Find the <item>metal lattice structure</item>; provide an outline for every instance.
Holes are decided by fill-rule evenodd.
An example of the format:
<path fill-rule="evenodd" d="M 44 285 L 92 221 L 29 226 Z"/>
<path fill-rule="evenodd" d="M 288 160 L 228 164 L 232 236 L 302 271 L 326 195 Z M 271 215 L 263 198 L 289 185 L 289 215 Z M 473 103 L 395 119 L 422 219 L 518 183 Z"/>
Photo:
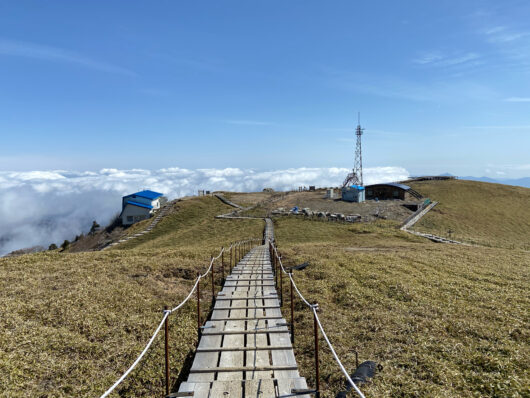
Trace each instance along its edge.
<path fill-rule="evenodd" d="M 360 125 L 360 119 L 356 129 L 356 144 L 354 166 L 352 172 L 348 174 L 342 185 L 343 188 L 350 185 L 354 185 L 363 186 L 362 158 L 362 152 L 361 137 L 364 131 L 364 130 Z"/>

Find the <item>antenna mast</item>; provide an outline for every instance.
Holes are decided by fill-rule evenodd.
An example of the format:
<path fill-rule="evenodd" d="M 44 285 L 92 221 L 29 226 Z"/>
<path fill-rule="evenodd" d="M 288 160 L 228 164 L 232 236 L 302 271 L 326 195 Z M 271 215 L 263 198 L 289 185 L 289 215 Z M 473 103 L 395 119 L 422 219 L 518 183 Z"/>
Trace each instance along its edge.
<path fill-rule="evenodd" d="M 355 152 L 354 167 L 351 173 L 350 172 L 344 181 L 342 186 L 343 188 L 349 185 L 354 185 L 363 186 L 362 158 L 362 152 L 361 137 L 364 131 L 360 124 L 360 113 L 358 113 L 358 123 L 355 134 L 356 134 L 356 147 Z"/>

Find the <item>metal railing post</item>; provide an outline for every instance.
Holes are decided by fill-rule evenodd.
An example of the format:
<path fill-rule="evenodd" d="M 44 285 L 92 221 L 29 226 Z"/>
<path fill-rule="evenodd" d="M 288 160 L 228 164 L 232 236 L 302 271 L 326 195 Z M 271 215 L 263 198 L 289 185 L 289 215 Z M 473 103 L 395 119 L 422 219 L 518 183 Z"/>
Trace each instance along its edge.
<path fill-rule="evenodd" d="M 224 247 L 222 247 L 221 256 L 221 263 L 222 275 L 221 284 L 224 280 Z"/>
<path fill-rule="evenodd" d="M 283 272 L 281 268 L 281 262 L 279 261 L 279 266 L 280 266 L 279 270 L 280 278 L 280 306 L 283 306 L 284 301 L 283 300 Z M 281 254 L 278 259 L 281 260 Z"/>
<path fill-rule="evenodd" d="M 290 297 L 291 317 L 291 343 L 294 344 L 295 323 L 294 322 L 294 297 L 293 290 L 292 270 L 289 275 L 290 279 Z"/>
<path fill-rule="evenodd" d="M 215 266 L 214 261 L 212 256 L 211 258 L 211 274 L 212 292 L 212 302 L 214 301 L 215 297 L 215 293 L 214 276 L 214 270 Z"/>
<path fill-rule="evenodd" d="M 320 398 L 320 384 L 319 361 L 319 353 L 318 330 L 318 326 L 315 312 L 313 312 L 314 324 L 314 337 L 315 359 L 315 366 L 316 388 L 316 395 L 315 393 L 316 398 Z"/>
<path fill-rule="evenodd" d="M 169 316 L 167 316 L 164 323 L 165 337 L 165 388 L 166 396 L 169 395 L 170 385 L 170 381 L 169 358 L 169 329 L 168 320 Z M 164 306 L 164 313 L 168 310 L 168 306 Z"/>
<path fill-rule="evenodd" d="M 198 347 L 199 343 L 201 335 L 201 318 L 200 297 L 200 274 L 198 271 L 197 276 L 198 274 L 199 281 L 197 284 L 197 338 L 197 345 Z"/>
<path fill-rule="evenodd" d="M 278 278 L 279 280 L 278 271 L 278 259 L 276 251 L 274 254 L 274 258 L 275 276 L 275 281 L 276 287 L 278 290 L 279 286 L 279 283 Z"/>

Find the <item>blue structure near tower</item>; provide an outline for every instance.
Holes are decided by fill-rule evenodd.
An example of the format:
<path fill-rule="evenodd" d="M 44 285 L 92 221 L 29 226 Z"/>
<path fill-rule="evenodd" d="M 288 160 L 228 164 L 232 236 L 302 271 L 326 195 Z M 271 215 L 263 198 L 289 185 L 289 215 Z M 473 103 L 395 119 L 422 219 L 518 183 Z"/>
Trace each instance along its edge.
<path fill-rule="evenodd" d="M 342 190 L 342 199 L 343 201 L 360 203 L 365 201 L 365 189 L 363 186 L 357 185 L 350 185 L 352 186 L 343 187 Z"/>

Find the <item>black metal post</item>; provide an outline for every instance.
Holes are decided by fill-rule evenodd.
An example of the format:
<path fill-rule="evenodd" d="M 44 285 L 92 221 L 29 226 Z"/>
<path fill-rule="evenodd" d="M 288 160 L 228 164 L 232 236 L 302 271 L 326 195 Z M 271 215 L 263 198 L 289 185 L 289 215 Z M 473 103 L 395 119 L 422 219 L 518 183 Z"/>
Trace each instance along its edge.
<path fill-rule="evenodd" d="M 166 396 L 169 395 L 170 383 L 169 356 L 169 332 L 168 317 L 170 316 L 167 316 L 164 323 L 165 337 L 165 388 Z M 164 305 L 164 314 L 166 310 L 167 312 L 168 307 Z"/>
<path fill-rule="evenodd" d="M 221 260 L 222 277 L 222 281 L 224 281 L 224 247 L 222 247 Z"/>
<path fill-rule="evenodd" d="M 214 277 L 214 264 L 213 257 L 211 257 L 211 275 L 212 293 L 212 302 L 213 302 L 215 298 L 215 294 Z"/>
<path fill-rule="evenodd" d="M 320 384 L 319 363 L 319 352 L 318 331 L 318 326 L 316 316 L 316 315 L 313 311 L 314 325 L 314 337 L 315 359 L 315 369 L 316 375 L 315 373 L 316 381 L 316 392 L 315 396 L 318 398 L 320 397 Z"/>
<path fill-rule="evenodd" d="M 199 343 L 201 335 L 201 317 L 200 298 L 200 280 L 199 278 L 199 282 L 197 284 L 197 334 L 197 345 L 198 347 Z M 200 272 L 199 274 L 198 272 L 198 277 L 200 278 Z"/>
<path fill-rule="evenodd" d="M 291 343 L 294 344 L 295 323 L 294 322 L 294 300 L 292 274 L 292 270 L 290 273 L 290 297 L 291 317 Z"/>

